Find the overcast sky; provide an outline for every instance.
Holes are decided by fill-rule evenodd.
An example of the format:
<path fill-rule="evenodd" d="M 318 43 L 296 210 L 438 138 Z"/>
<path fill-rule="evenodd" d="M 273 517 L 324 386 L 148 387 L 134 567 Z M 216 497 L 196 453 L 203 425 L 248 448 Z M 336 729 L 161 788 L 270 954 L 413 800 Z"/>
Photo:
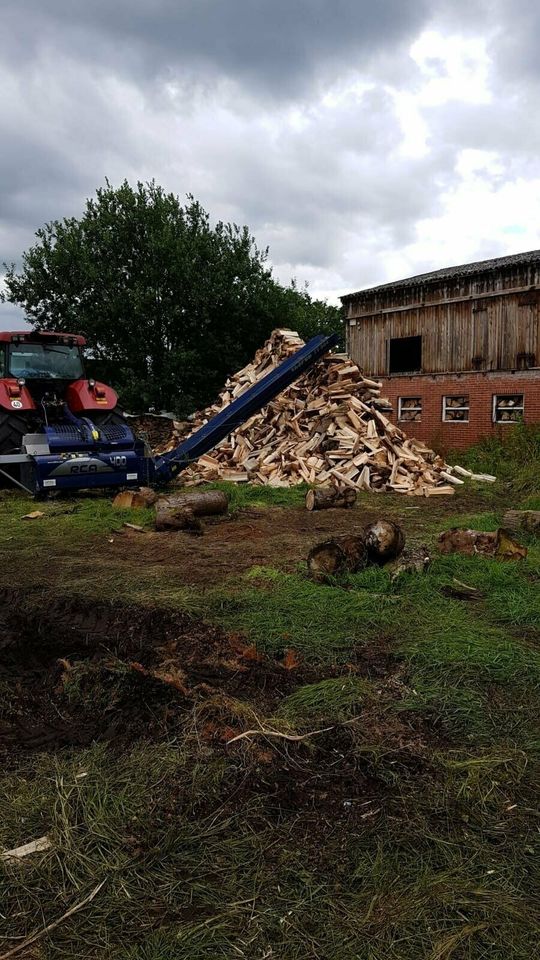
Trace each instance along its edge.
<path fill-rule="evenodd" d="M 82 213 L 84 201 L 107 176 L 113 183 L 153 179 L 182 197 L 193 192 L 213 217 L 248 224 L 260 246 L 268 245 L 277 278 L 309 283 L 311 293 L 334 300 L 342 293 L 447 265 L 540 247 L 540 120 L 538 111 L 540 8 L 538 0 L 158 0 L 3 0 L 0 36 L 0 262 L 17 262 L 42 222 Z M 0 326 L 10 326 L 22 316 L 16 308 L 0 304 Z"/>

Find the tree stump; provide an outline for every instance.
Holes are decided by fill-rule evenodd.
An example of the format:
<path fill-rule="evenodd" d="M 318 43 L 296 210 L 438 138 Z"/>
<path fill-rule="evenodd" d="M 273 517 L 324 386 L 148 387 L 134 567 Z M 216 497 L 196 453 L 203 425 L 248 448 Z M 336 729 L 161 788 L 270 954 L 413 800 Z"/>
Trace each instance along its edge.
<path fill-rule="evenodd" d="M 358 536 L 352 535 L 330 539 L 314 546 L 310 551 L 307 558 L 308 569 L 314 579 L 321 580 L 347 572 L 354 573 L 364 568 L 368 561 L 367 549 L 362 535 Z"/>
<path fill-rule="evenodd" d="M 313 511 L 334 508 L 350 508 L 355 504 L 357 497 L 356 491 L 350 488 L 340 490 L 334 487 L 318 487 L 308 491 L 305 500 L 305 506 L 308 511 Z"/>
<path fill-rule="evenodd" d="M 480 554 L 502 560 L 518 560 L 527 556 L 527 548 L 523 546 L 512 536 L 511 532 L 503 528 L 493 532 L 488 532 L 465 529 L 453 528 L 440 534 L 438 540 L 439 549 L 442 554 L 457 553 L 465 555 L 475 555 Z"/>

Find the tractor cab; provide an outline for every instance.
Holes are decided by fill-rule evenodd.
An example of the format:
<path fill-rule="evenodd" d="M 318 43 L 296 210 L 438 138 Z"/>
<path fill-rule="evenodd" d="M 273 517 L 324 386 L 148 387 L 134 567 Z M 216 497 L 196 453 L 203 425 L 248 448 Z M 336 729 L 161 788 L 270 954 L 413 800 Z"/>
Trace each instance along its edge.
<path fill-rule="evenodd" d="M 117 405 L 117 395 L 110 387 L 85 377 L 82 349 L 85 344 L 83 336 L 33 331 L 13 333 L 0 332 L 0 413 L 18 417 L 24 419 L 28 428 L 74 415 L 94 416 L 101 421 L 104 414 L 110 415 Z"/>
<path fill-rule="evenodd" d="M 4 368 L 1 373 L 1 377 L 10 376 L 18 379 L 23 378 L 27 380 L 55 380 L 70 381 L 78 379 L 84 376 L 83 363 L 79 344 L 71 342 L 60 342 L 56 339 L 45 341 L 41 340 L 37 342 L 25 339 L 8 342 L 2 359 Z"/>

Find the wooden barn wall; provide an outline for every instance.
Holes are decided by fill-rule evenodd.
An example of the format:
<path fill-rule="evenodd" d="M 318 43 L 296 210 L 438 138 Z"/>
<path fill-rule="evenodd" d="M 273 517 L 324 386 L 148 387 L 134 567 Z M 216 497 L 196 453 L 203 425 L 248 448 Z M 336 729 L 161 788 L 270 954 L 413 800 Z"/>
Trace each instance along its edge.
<path fill-rule="evenodd" d="M 534 354 L 536 366 L 540 364 L 540 291 L 528 290 L 540 280 L 540 270 L 536 267 L 521 267 L 495 276 L 474 277 L 430 287 L 396 289 L 355 299 L 346 305 L 347 319 L 356 319 L 356 324 L 348 328 L 350 356 L 369 374 L 383 376 L 388 374 L 387 343 L 390 338 L 421 335 L 423 372 L 467 371 L 474 368 L 473 357 L 483 357 L 482 370 L 515 369 L 518 365 L 517 354 Z M 517 289 L 518 292 L 500 295 L 499 291 Z M 452 304 L 441 301 L 456 300 Z"/>

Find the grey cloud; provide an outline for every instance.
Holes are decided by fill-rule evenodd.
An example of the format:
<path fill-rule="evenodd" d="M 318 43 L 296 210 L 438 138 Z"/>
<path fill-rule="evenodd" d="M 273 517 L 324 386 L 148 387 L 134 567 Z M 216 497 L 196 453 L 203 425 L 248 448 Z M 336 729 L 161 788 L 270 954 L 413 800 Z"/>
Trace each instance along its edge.
<path fill-rule="evenodd" d="M 430 16 L 430 0 L 274 0 L 156 0 L 74 0 L 4 0 L 3 22 L 7 56 L 29 58 L 60 44 L 80 59 L 98 61 L 129 73 L 163 78 L 199 74 L 231 77 L 271 96 L 295 96 L 306 93 L 318 75 L 331 80 L 348 69 L 363 73 L 375 56 L 412 38 Z"/>
<path fill-rule="evenodd" d="M 538 56 L 538 43 L 540 35 L 540 6 L 536 0 L 516 0 L 510 5 L 507 0 L 493 0 L 493 25 L 499 28 L 493 30 L 493 36 L 490 45 L 490 51 L 497 64 L 501 89 L 521 90 L 523 81 L 532 82 L 536 84 L 540 81 L 540 62 Z"/>
<path fill-rule="evenodd" d="M 502 157 L 509 175 L 531 175 L 539 134 L 528 86 L 515 87 L 517 47 L 511 32 L 513 5 L 503 0 L 228 0 L 4 0 L 0 41 L 0 82 L 5 95 L 1 105 L 3 142 L 0 154 L 0 260 L 16 260 L 44 220 L 79 214 L 87 197 L 108 177 L 114 182 L 153 178 L 181 196 L 193 191 L 213 216 L 249 224 L 261 247 L 267 244 L 281 280 L 309 278 L 344 290 L 387 279 L 385 256 L 413 242 L 418 221 L 438 215 L 442 196 L 457 182 L 456 161 L 464 146 L 492 150 Z M 423 109 L 430 135 L 427 154 L 411 157 L 401 152 L 402 132 L 390 88 L 414 93 L 422 77 L 408 54 L 409 44 L 429 25 L 453 32 L 487 32 L 495 62 L 491 83 L 498 101 L 474 106 L 456 102 Z M 517 0 L 516 37 L 523 38 L 527 0 Z M 13 323 L 13 308 L 0 304 L 0 324 Z M 522 70 L 534 67 L 528 54 Z M 350 90 L 352 79 L 365 86 Z"/>

